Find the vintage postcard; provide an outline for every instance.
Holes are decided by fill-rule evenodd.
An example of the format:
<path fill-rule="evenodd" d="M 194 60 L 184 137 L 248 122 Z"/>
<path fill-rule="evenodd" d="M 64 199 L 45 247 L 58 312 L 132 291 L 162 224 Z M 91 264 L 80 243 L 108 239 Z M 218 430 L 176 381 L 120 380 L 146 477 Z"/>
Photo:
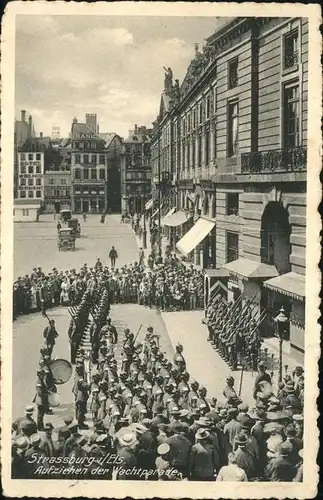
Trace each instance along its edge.
<path fill-rule="evenodd" d="M 2 335 L 1 474 L 5 497 L 224 498 L 311 498 L 316 495 L 318 478 L 317 390 L 319 346 L 319 263 L 321 135 L 320 9 L 319 5 L 191 2 L 98 2 L 94 4 L 37 1 L 9 3 L 2 21 L 1 240 L 1 319 Z"/>

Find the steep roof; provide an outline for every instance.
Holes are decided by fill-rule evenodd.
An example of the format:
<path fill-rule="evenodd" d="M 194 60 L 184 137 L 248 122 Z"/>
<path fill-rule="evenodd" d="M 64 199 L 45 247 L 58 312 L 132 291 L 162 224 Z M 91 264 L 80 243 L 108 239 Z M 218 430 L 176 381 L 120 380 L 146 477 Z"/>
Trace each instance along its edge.
<path fill-rule="evenodd" d="M 77 122 L 73 122 L 72 125 L 72 137 L 76 134 L 82 134 L 86 135 L 87 134 L 91 134 L 91 137 L 92 135 L 94 139 L 99 140 L 104 140 L 101 136 L 94 132 L 93 131 L 93 130 L 84 123 Z"/>
<path fill-rule="evenodd" d="M 99 137 L 103 139 L 105 142 L 106 147 L 108 147 L 110 145 L 114 138 L 117 134 L 115 133 L 99 133 Z"/>

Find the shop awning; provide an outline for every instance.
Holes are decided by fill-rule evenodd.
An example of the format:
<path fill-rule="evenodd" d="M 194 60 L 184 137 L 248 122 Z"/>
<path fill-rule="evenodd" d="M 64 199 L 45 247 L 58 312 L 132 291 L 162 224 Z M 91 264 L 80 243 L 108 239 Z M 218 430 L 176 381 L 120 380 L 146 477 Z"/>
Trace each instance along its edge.
<path fill-rule="evenodd" d="M 228 270 L 232 274 L 244 278 L 270 278 L 278 276 L 278 272 L 275 266 L 262 263 L 254 261 L 249 259 L 244 258 L 241 258 L 225 264 L 223 268 Z"/>
<path fill-rule="evenodd" d="M 162 209 L 163 205 L 162 205 L 156 209 L 153 213 L 151 217 L 153 218 L 157 216 L 160 210 Z"/>
<path fill-rule="evenodd" d="M 179 210 L 174 213 L 166 218 L 166 216 L 163 220 L 163 225 L 171 227 L 176 227 L 181 225 L 188 221 L 191 217 L 191 214 L 186 212 L 182 210 Z"/>
<path fill-rule="evenodd" d="M 170 209 L 162 219 L 161 222 L 162 225 L 164 225 L 164 220 L 176 212 L 176 208 L 174 207 Z"/>
<path fill-rule="evenodd" d="M 288 296 L 295 298 L 299 300 L 304 300 L 305 296 L 305 276 L 299 274 L 294 272 L 290 272 L 285 274 L 272 278 L 264 282 L 264 286 L 267 288 Z"/>
<path fill-rule="evenodd" d="M 145 205 L 145 210 L 150 210 L 153 206 L 153 201 L 151 198 Z"/>
<path fill-rule="evenodd" d="M 176 246 L 183 254 L 187 255 L 208 235 L 215 225 L 216 223 L 203 218 L 199 218 L 192 228 L 183 236 Z"/>
<path fill-rule="evenodd" d="M 206 276 L 210 277 L 211 278 L 217 278 L 215 277 L 222 278 L 228 278 L 230 275 L 229 271 L 223 268 L 218 268 L 216 269 L 206 269 L 205 272 Z"/>

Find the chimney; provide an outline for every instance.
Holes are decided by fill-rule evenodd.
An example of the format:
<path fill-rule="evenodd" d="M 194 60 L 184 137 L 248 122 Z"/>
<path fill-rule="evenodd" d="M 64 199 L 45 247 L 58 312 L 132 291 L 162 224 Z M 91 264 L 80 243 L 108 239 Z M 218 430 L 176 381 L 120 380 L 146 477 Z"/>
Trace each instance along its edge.
<path fill-rule="evenodd" d="M 25 122 L 26 118 L 26 112 L 25 110 L 21 110 L 21 121 L 24 122 Z"/>
<path fill-rule="evenodd" d="M 194 45 L 195 50 L 195 54 L 198 54 L 199 52 L 199 45 L 200 44 L 196 43 Z"/>
<path fill-rule="evenodd" d="M 43 132 L 40 132 L 40 138 L 43 138 Z"/>
<path fill-rule="evenodd" d="M 29 133 L 31 137 L 32 135 L 33 130 L 32 123 L 32 118 L 30 114 L 29 116 Z"/>

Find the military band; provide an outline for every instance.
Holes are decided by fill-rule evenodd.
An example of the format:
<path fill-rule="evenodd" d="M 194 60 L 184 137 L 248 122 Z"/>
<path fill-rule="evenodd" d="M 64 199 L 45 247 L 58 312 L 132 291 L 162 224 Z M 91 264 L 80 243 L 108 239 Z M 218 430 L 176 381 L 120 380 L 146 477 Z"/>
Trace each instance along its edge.
<path fill-rule="evenodd" d="M 171 361 L 163 350 L 162 339 L 152 326 L 140 326 L 136 332 L 127 327 L 122 330 L 116 328 L 111 317 L 111 302 L 116 298 L 104 277 L 89 274 L 76 305 L 68 307 L 71 318 L 67 333 L 70 343 L 70 361 L 55 358 L 56 339 L 65 334 L 58 332 L 54 321 L 43 311 L 49 322 L 43 333 L 44 345 L 40 346 L 40 354 L 33 405 L 27 406 L 25 414 L 12 424 L 12 476 L 16 478 L 38 478 L 42 472 L 29 459 L 33 456 L 39 457 L 47 468 L 50 457 L 84 458 L 94 457 L 98 460 L 110 454 L 121 457 L 126 470 L 145 470 L 145 475 L 117 472 L 111 467 L 106 470 L 104 479 L 188 480 L 195 481 L 299 481 L 302 477 L 304 374 L 299 366 L 291 376 L 287 374 L 276 392 L 272 385 L 272 379 L 263 362 L 258 362 L 260 337 L 258 331 L 265 314 L 259 314 L 252 302 L 239 298 L 234 302 L 229 302 L 219 293 L 214 294 L 206 311 L 206 322 L 209 332 L 209 340 L 234 369 L 250 364 L 257 372 L 253 390 L 254 404 L 251 408 L 242 401 L 233 376 L 227 377 L 223 393 L 224 402 L 209 396 L 207 389 L 196 380 L 192 380 L 188 368 L 183 345 L 177 343 Z M 74 370 L 72 397 L 74 407 L 70 418 L 66 415 L 60 427 L 54 429 L 50 419 L 59 404 L 59 386 L 71 379 Z M 54 477 L 71 478 L 77 477 L 98 479 L 94 468 L 89 466 L 81 477 L 68 469 Z M 97 262 L 96 268 L 100 276 L 102 268 Z M 163 472 L 167 469 L 174 471 L 168 476 Z"/>

